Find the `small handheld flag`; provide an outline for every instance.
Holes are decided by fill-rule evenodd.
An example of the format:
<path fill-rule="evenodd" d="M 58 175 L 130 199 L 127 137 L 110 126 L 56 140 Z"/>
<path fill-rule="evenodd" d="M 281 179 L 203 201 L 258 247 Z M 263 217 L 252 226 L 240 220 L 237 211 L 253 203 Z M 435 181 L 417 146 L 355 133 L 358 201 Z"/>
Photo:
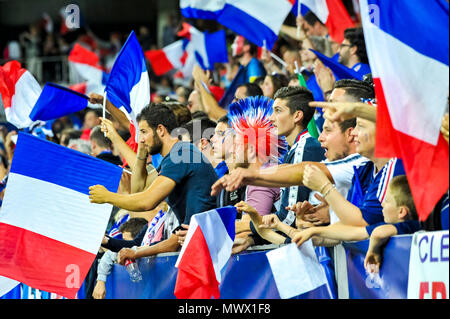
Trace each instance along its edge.
<path fill-rule="evenodd" d="M 144 54 L 135 34 L 134 31 L 132 31 L 117 57 L 109 77 L 105 90 L 107 93 L 109 101 L 115 106 L 124 112 L 132 123 L 137 128 L 136 118 L 143 108 L 150 103 L 150 82 L 147 70 Z"/>
<path fill-rule="evenodd" d="M 47 82 L 30 114 L 30 119 L 34 121 L 39 120 L 46 121 L 54 119 L 82 110 L 87 107 L 89 97 L 80 93 L 59 85 Z"/>

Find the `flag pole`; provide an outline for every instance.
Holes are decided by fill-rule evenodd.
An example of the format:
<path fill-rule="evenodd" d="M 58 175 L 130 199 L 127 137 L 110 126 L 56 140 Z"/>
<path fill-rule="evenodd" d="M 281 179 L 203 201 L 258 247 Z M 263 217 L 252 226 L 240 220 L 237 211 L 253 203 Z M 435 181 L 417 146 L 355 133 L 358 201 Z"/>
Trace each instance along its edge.
<path fill-rule="evenodd" d="M 278 62 L 284 67 L 287 67 L 287 63 L 285 63 L 282 59 L 272 52 L 270 50 L 270 54 L 272 57 L 273 58 Z"/>
<path fill-rule="evenodd" d="M 103 99 L 103 119 L 107 118 L 105 117 L 106 115 L 106 100 L 107 92 L 105 89 Z M 105 130 L 104 135 L 106 138 L 106 132 Z"/>
<path fill-rule="evenodd" d="M 287 67 L 287 63 L 284 62 L 286 61 L 284 61 L 279 57 L 271 51 L 267 50 L 266 44 L 266 40 L 263 40 L 263 49 L 269 51 L 270 54 L 272 58 L 276 60 L 278 62 L 284 67 L 286 68 Z"/>

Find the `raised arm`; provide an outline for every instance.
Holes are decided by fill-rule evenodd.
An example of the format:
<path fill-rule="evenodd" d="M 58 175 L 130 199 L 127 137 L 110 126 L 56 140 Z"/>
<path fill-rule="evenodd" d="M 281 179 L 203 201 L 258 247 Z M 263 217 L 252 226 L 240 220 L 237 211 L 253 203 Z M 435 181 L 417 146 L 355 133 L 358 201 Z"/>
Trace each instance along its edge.
<path fill-rule="evenodd" d="M 331 225 L 324 227 L 313 227 L 302 231 L 296 232 L 292 239 L 298 246 L 300 246 L 309 239 L 314 236 L 324 237 L 325 238 L 343 241 L 358 241 L 366 239 L 369 237 L 365 227 L 346 225 L 338 222 Z"/>
<path fill-rule="evenodd" d="M 198 65 L 194 67 L 193 75 L 195 82 L 195 86 L 200 94 L 205 113 L 207 114 L 209 118 L 216 121 L 222 117 L 227 114 L 227 111 L 220 107 L 218 103 L 215 99 L 213 95 L 205 88 L 209 80 L 206 74 Z"/>
<path fill-rule="evenodd" d="M 101 118 L 102 123 L 101 126 L 101 130 L 106 133 L 106 135 L 111 141 L 115 148 L 130 166 L 133 168 L 136 161 L 136 154 L 130 147 L 122 138 L 115 129 L 111 121 L 107 119 Z"/>
<path fill-rule="evenodd" d="M 228 191 L 233 191 L 245 185 L 252 185 L 266 187 L 287 187 L 299 185 L 303 185 L 303 175 L 306 165 L 311 165 L 316 166 L 322 170 L 329 180 L 334 181 L 328 169 L 325 164 L 317 162 L 304 162 L 300 163 L 275 166 L 261 170 L 254 170 L 239 168 L 234 169 L 230 174 L 226 175 L 217 181 L 212 187 L 212 195 L 218 194 L 220 190 L 224 188 Z"/>
<path fill-rule="evenodd" d="M 118 108 L 116 107 L 107 99 L 105 106 L 106 109 L 116 121 L 118 121 L 121 127 L 127 130 L 129 130 L 129 121 L 125 114 Z M 95 93 L 90 93 L 89 96 L 89 102 L 93 104 L 96 104 L 103 105 L 103 96 L 99 94 Z"/>
<path fill-rule="evenodd" d="M 164 176 L 158 176 L 148 189 L 142 192 L 127 195 L 125 194 L 119 194 L 108 191 L 104 186 L 100 185 L 91 186 L 89 189 L 90 198 L 91 202 L 100 204 L 105 203 L 109 203 L 120 208 L 130 211 L 139 212 L 152 210 L 168 196 L 176 186 L 176 182 L 171 179 Z"/>
<path fill-rule="evenodd" d="M 311 102 L 308 104 L 312 107 L 318 107 L 324 109 L 324 116 L 331 121 L 342 121 L 353 118 L 357 117 L 371 121 L 376 123 L 377 113 L 377 108 L 373 105 L 357 102 Z"/>

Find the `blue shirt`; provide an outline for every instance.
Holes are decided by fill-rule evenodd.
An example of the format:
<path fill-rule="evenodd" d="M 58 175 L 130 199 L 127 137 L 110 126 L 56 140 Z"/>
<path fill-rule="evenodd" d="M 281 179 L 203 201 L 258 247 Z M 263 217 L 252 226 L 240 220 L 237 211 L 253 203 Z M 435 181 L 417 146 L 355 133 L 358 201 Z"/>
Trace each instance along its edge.
<path fill-rule="evenodd" d="M 167 198 L 168 204 L 173 210 L 180 224 L 189 224 L 192 216 L 216 208 L 216 199 L 210 195 L 212 185 L 216 182 L 217 176 L 214 169 L 208 160 L 199 149 L 192 144 L 187 142 L 178 142 L 173 147 L 169 153 L 162 160 L 160 165 L 157 169 L 160 175 L 171 179 L 177 184 Z"/>
<path fill-rule="evenodd" d="M 396 158 L 392 158 L 378 173 L 375 173 L 375 166 L 373 162 L 368 162 L 356 169 L 355 176 L 353 177 L 352 186 L 349 191 L 347 199 L 360 209 L 363 219 L 370 225 L 385 221 L 384 220 L 381 203 L 382 203 L 386 194 L 387 187 L 392 178 L 399 175 L 406 175 L 402 161 Z"/>
<path fill-rule="evenodd" d="M 358 73 L 362 77 L 367 74 L 369 74 L 371 73 L 371 69 L 369 64 L 360 63 L 356 63 L 352 68 L 352 70 Z"/>

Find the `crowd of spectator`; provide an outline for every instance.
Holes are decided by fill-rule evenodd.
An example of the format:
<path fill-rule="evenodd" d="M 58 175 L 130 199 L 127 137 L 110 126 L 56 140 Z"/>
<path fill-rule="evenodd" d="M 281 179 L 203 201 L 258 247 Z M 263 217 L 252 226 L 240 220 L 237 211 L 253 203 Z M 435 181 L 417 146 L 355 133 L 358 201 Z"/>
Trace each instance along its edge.
<path fill-rule="evenodd" d="M 236 233 L 233 254 L 239 253 L 254 245 L 295 243 L 299 246 L 311 237 L 315 246 L 332 247 L 343 241 L 371 239 L 364 266 L 369 270 L 377 272 L 382 265 L 382 247 L 391 236 L 416 232 L 448 229 L 448 190 L 425 223 L 419 220 L 401 158 L 377 158 L 375 154 L 376 128 L 376 100 L 362 28 L 347 29 L 342 43 L 331 42 L 326 28 L 311 12 L 306 17 L 297 17 L 297 26 L 283 26 L 282 33 L 286 40 L 277 49 L 283 65 L 264 49 L 259 57 L 257 47 L 244 39 L 236 38 L 229 64 L 219 66 L 212 72 L 207 72 L 196 66 L 189 85 L 174 84 L 173 73 L 158 79 L 152 74 L 152 101 L 138 116 L 138 133 L 131 129 L 128 121 L 114 105 L 106 100 L 107 118 L 101 118 L 102 92 L 90 92 L 92 108 L 52 121 L 50 132 L 43 136 L 49 140 L 125 168 L 118 193 L 109 192 L 101 184 L 90 187 L 90 200 L 95 203 L 111 203 L 114 207 L 102 246 L 86 280 L 86 297 L 105 298 L 105 282 L 114 262 L 124 265 L 127 259 L 147 258 L 161 253 L 178 251 L 184 243 L 192 215 L 230 205 L 237 207 Z M 28 68 L 33 73 L 33 57 L 68 54 L 70 46 L 62 37 L 49 34 L 41 37 L 35 25 L 19 37 Z M 77 42 L 89 43 L 102 51 L 102 64 L 108 67 L 123 43 L 117 34 L 111 34 L 109 41 L 101 41 L 91 31 L 77 38 Z M 341 64 L 365 75 L 365 80 L 347 79 L 336 81 L 331 71 L 323 65 L 310 47 L 329 57 L 336 56 Z M 14 132 L 3 127 L 0 171 L 2 198 L 14 150 Z M 221 108 L 219 102 L 239 69 L 245 69 L 247 80 L 235 89 L 233 104 Z M 448 113 L 442 123 L 442 133 L 448 142 Z M 314 136 L 307 128 L 312 121 L 320 135 Z M 149 31 L 142 27 L 139 38 L 143 43 Z M 307 84 L 307 88 L 301 86 L 300 73 Z M 169 27 L 165 32 L 167 39 L 172 35 Z M 388 178 L 384 178 L 388 169 L 392 172 Z"/>

